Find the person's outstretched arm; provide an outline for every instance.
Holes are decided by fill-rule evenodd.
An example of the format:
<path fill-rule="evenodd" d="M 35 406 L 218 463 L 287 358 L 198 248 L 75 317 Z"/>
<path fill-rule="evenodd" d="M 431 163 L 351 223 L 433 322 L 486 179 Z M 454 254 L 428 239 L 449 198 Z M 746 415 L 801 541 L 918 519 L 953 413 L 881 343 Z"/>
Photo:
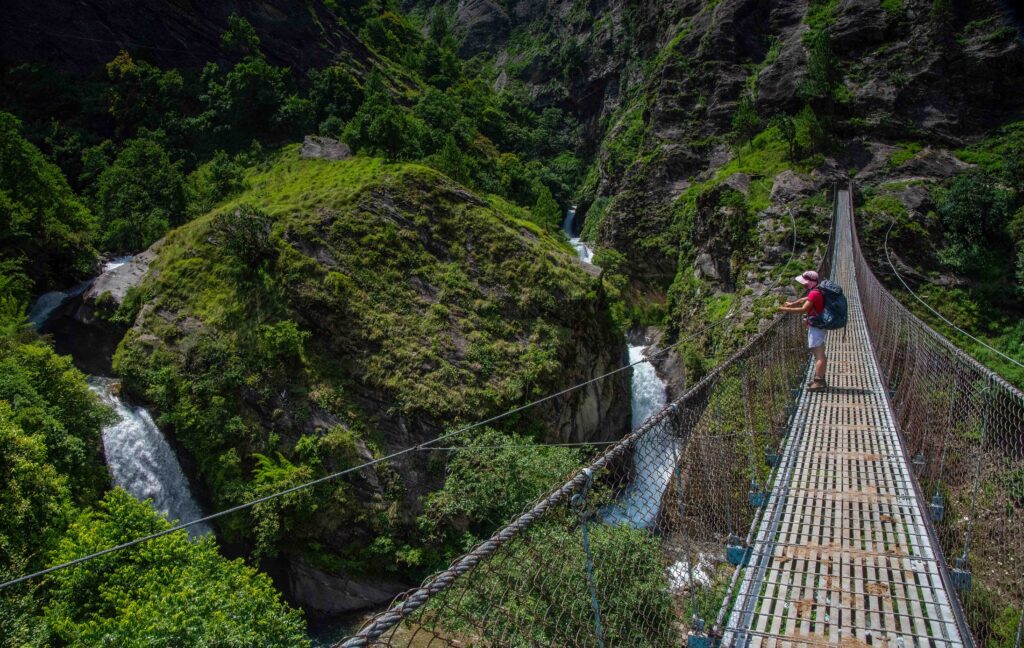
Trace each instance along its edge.
<path fill-rule="evenodd" d="M 800 313 L 809 314 L 813 307 L 812 303 L 806 300 L 806 298 L 803 298 L 794 302 L 787 302 L 787 305 L 779 306 L 777 311 L 789 313 Z"/>

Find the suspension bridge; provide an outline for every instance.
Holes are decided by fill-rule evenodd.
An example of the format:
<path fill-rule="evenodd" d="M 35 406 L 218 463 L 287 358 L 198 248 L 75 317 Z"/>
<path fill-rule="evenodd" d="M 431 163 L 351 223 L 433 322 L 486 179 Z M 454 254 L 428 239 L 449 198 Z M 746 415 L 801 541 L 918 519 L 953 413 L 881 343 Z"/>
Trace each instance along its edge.
<path fill-rule="evenodd" d="M 1020 646 L 1024 621 L 1024 519 L 1024 395 L 929 328 L 881 285 L 862 256 L 854 224 L 851 191 L 836 191 L 832 236 L 821 269 L 846 289 L 850 308 L 848 328 L 828 334 L 830 389 L 816 393 L 803 389 L 810 377 L 803 327 L 797 316 L 781 316 L 697 384 L 495 534 L 367 622 L 342 646 L 729 646 Z"/>

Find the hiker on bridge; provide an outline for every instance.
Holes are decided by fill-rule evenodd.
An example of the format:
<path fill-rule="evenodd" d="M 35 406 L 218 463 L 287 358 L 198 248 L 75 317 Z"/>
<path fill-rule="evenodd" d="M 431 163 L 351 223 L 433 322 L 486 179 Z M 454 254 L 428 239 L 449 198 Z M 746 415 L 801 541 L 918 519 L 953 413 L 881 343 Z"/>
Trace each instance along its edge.
<path fill-rule="evenodd" d="M 804 320 L 808 330 L 807 337 L 807 344 L 815 360 L 813 381 L 807 386 L 811 390 L 822 390 L 828 388 L 825 377 L 827 364 L 827 359 L 824 346 L 826 329 L 813 325 L 825 312 L 825 297 L 818 288 L 819 278 L 817 271 L 809 270 L 796 277 L 796 281 L 804 286 L 808 291 L 807 295 L 794 301 L 789 301 L 778 308 L 781 312 L 805 314 Z"/>

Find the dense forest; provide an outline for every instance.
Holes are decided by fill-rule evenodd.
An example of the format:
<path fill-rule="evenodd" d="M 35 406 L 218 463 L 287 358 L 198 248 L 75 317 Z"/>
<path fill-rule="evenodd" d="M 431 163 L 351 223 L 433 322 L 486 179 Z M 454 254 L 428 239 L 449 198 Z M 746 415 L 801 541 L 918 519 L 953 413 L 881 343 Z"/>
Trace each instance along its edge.
<path fill-rule="evenodd" d="M 147 407 L 172 444 L 206 510 L 222 510 L 368 461 L 624 366 L 626 334 L 657 339 L 661 375 L 676 395 L 765 325 L 792 275 L 819 262 L 828 240 L 833 186 L 855 182 L 860 236 L 877 274 L 903 298 L 906 285 L 950 320 L 1018 361 L 1024 361 L 1024 102 L 1017 86 L 1024 72 L 1018 17 L 1001 3 L 933 0 L 650 2 L 397 0 L 218 2 L 179 11 L 162 2 L 133 12 L 96 0 L 76 37 L 42 17 L 74 17 L 75 9 L 53 2 L 24 3 L 0 34 L 0 288 L 0 578 L 7 580 L 171 525 L 157 510 L 114 486 L 100 436 L 115 416 L 89 388 L 88 374 L 111 373 L 126 399 Z M 379 606 L 463 552 L 579 467 L 597 445 L 629 431 L 629 378 L 622 374 L 573 395 L 515 415 L 456 442 L 458 453 L 409 455 L 216 520 L 213 533 L 196 540 L 183 531 L 0 591 L 0 645 L 306 645 L 306 619 L 333 618 Z M 121 289 L 74 297 L 57 312 L 75 325 L 76 336 L 28 321 L 36 298 L 101 276 L 105 262 L 130 256 L 138 275 Z M 1018 387 L 1024 371 L 942 324 L 917 301 L 904 300 L 914 311 Z M 579 264 L 562 229 L 571 206 L 567 227 L 595 249 L 592 267 Z M 615 548 L 647 540 L 623 528 L 597 540 Z M 1013 645 L 1004 628 L 996 628 L 989 645 Z M 637 565 L 657 590 L 657 566 Z M 726 327 L 704 328 L 735 313 Z M 995 618 L 1003 603 L 986 599 Z"/>

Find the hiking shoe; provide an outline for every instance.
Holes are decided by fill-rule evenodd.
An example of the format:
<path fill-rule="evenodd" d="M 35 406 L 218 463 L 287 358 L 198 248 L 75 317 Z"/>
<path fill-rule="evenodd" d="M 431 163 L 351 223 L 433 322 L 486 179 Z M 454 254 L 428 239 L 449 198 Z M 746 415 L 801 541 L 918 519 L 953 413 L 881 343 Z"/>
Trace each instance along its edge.
<path fill-rule="evenodd" d="M 822 378 L 815 378 L 808 386 L 808 391 L 821 391 L 827 389 L 828 386 L 826 380 Z"/>

